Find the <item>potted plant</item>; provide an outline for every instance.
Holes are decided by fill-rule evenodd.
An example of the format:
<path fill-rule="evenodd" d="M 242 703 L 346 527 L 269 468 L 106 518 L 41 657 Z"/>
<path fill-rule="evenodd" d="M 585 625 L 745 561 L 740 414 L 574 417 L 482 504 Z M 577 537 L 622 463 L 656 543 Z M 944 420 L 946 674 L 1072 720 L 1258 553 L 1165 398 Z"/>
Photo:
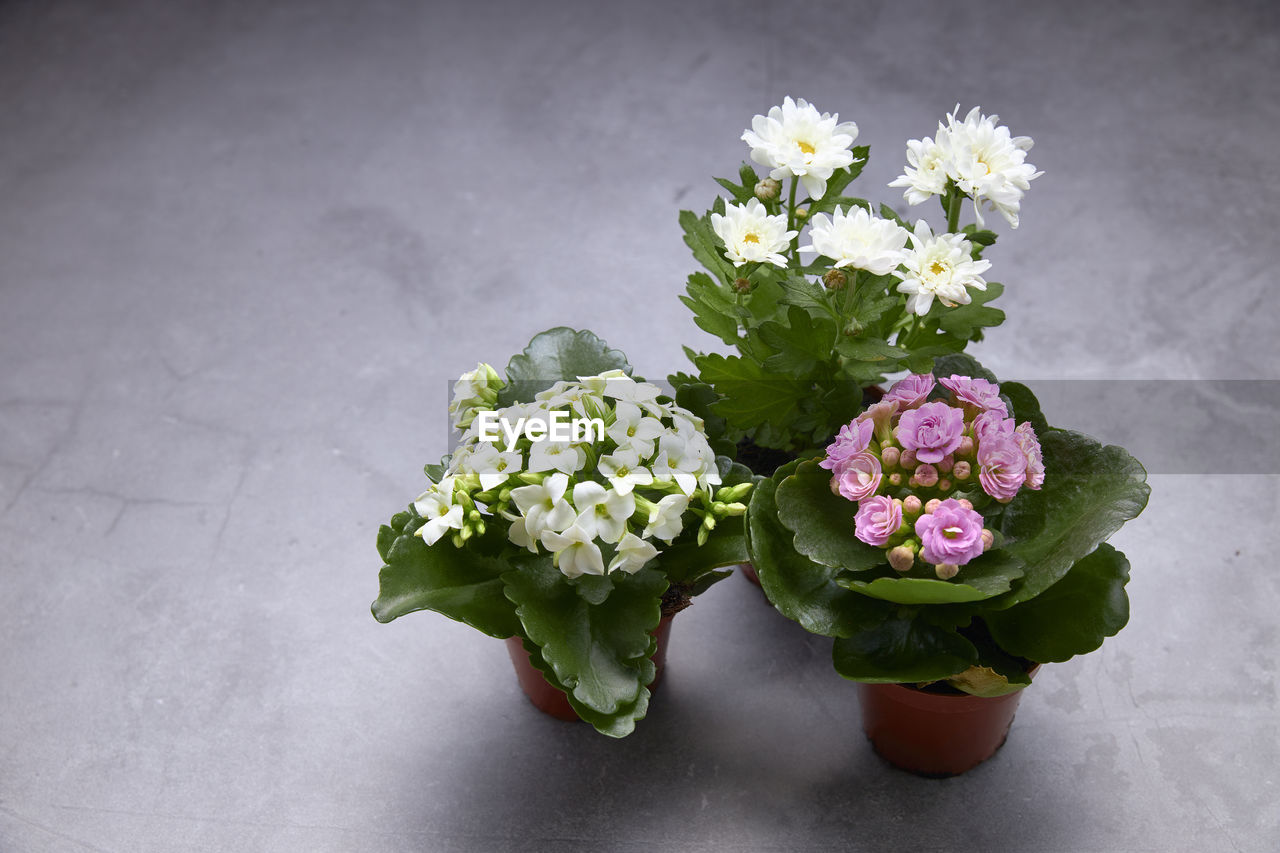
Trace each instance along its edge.
<path fill-rule="evenodd" d="M 962 119 L 950 113 L 933 138 L 908 141 L 906 173 L 890 185 L 906 187 L 905 198 L 914 206 L 936 196 L 946 219 L 937 231 L 923 218 L 909 225 L 891 207 L 849 194 L 867 161 L 870 149 L 855 145 L 859 127 L 790 97 L 764 115 L 757 115 L 742 136 L 756 165 L 742 164 L 736 181 L 715 179 L 728 192 L 701 215 L 686 210 L 679 213 L 685 241 L 706 271 L 690 274 L 683 300 L 697 325 L 733 350 L 728 354 L 687 350 L 697 375 L 676 374 L 677 401 L 704 416 L 718 448 L 763 474 L 797 455 L 823 445 L 864 406 L 864 390 L 896 372 L 928 373 L 936 356 L 959 352 L 1005 318 L 991 303 L 1003 292 L 1002 284 L 984 279 L 992 265 L 982 254 L 997 238 L 984 224 L 982 209 L 998 211 L 1016 229 L 1022 195 L 1039 173 L 1025 158 L 1033 140 L 1016 136 L 976 108 Z M 960 226 L 966 200 L 971 200 L 974 222 Z"/>
<path fill-rule="evenodd" d="M 971 358 L 940 358 L 933 374 L 910 376 L 892 386 L 881 401 L 845 426 L 824 452 L 785 465 L 755 489 L 748 514 L 748 549 L 768 598 L 778 610 L 812 632 L 833 637 L 833 662 L 838 674 L 860 683 L 864 727 L 876 750 L 894 764 L 929 776 L 961 773 L 993 754 L 1007 734 L 1020 691 L 1028 685 L 1037 666 L 1092 651 L 1127 624 L 1129 562 L 1104 540 L 1144 509 L 1149 491 L 1142 466 L 1122 449 L 1047 424 L 1031 391 L 1019 383 L 999 383 Z"/>
<path fill-rule="evenodd" d="M 712 453 L 700 419 L 673 403 L 655 386 L 632 378 L 625 357 L 589 332 L 558 328 L 540 334 L 507 365 L 505 379 L 486 363 L 460 378 L 449 410 L 454 426 L 464 432 L 457 448 L 438 465 L 427 465 L 428 489 L 379 531 L 377 545 L 383 561 L 373 615 L 383 623 L 417 610 L 434 610 L 507 642 L 522 685 L 535 705 L 557 716 L 583 719 L 608 736 L 624 737 L 644 715 L 662 662 L 671 617 L 728 572 L 717 569 L 745 560 L 743 516 L 752 476 L 746 469 Z"/>

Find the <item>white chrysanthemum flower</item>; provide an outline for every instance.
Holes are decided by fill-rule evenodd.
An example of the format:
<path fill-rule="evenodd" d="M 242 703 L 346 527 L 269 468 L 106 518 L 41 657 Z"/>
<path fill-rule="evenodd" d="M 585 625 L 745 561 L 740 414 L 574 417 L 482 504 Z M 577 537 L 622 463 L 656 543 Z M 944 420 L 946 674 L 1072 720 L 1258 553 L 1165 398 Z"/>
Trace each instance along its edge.
<path fill-rule="evenodd" d="M 961 191 L 973 199 L 978 223 L 982 224 L 981 207 L 983 203 L 1000 213 L 1014 228 L 1018 227 L 1020 202 L 1031 181 L 1042 174 L 1024 159 L 1034 143 L 1030 137 L 1012 137 L 1007 127 L 998 125 L 998 115 L 983 116 L 979 107 L 974 107 L 962 122 L 957 122 L 954 114 L 948 114 L 948 133 L 950 140 L 947 169 Z"/>
<path fill-rule="evenodd" d="M 599 459 L 598 471 L 607 478 L 614 489 L 620 494 L 630 494 L 637 485 L 644 486 L 652 484 L 654 478 L 652 472 L 641 464 L 640 456 L 634 447 L 619 447 L 614 453 Z"/>
<path fill-rule="evenodd" d="M 712 228 L 725 245 L 725 255 L 737 268 L 749 262 L 767 262 L 780 267 L 786 267 L 787 259 L 780 253 L 799 232 L 788 231 L 786 216 L 782 214 L 771 216 L 757 199 L 752 198 L 744 205 L 726 205 L 726 214 L 711 213 L 710 218 Z"/>
<path fill-rule="evenodd" d="M 907 166 L 903 174 L 887 186 L 894 187 L 907 187 L 902 197 L 912 205 L 920 204 L 932 196 L 944 194 L 948 178 L 945 164 L 946 154 L 945 147 L 949 142 L 946 129 L 939 123 L 936 142 L 928 137 L 921 140 L 907 140 Z"/>
<path fill-rule="evenodd" d="M 903 264 L 906 271 L 897 273 L 903 279 L 897 287 L 898 292 L 909 294 L 907 309 L 922 317 L 928 312 L 935 297 L 948 307 L 971 302 L 968 287 L 986 291 L 986 282 L 980 275 L 992 266 L 988 260 L 973 261 L 971 253 L 971 244 L 960 234 L 942 234 L 934 236 L 927 222 L 919 220 L 911 237 L 912 248 L 906 253 Z"/>
<path fill-rule="evenodd" d="M 632 533 L 628 531 L 618 544 L 616 554 L 608 566 L 608 571 L 611 572 L 617 569 L 630 574 L 637 572 L 648 562 L 660 553 L 655 546 Z"/>
<path fill-rule="evenodd" d="M 857 206 L 848 215 L 838 205 L 830 218 L 820 212 L 811 218 L 811 245 L 799 247 L 801 252 L 814 252 L 834 260 L 834 266 L 866 270 L 876 275 L 886 275 L 901 263 L 909 233 L 894 221 L 872 216 L 866 209 Z"/>
<path fill-rule="evenodd" d="M 836 169 L 848 167 L 855 161 L 850 149 L 859 133 L 855 122 L 838 123 L 838 114 L 821 113 L 803 99 L 794 100 L 788 95 L 781 106 L 774 106 L 767 114 L 753 117 L 751 129 L 744 131 L 741 138 L 751 147 L 751 158 L 757 163 L 771 169 L 770 176 L 777 181 L 792 176 L 798 177 L 811 198 L 816 200 L 824 197 L 827 182 Z"/>
<path fill-rule="evenodd" d="M 564 575 L 570 578 L 578 577 L 584 574 L 603 575 L 605 571 L 601 550 L 589 533 L 577 524 L 573 524 L 562 533 L 549 530 L 543 531 L 540 538 L 543 546 L 554 555 L 554 563 Z"/>
<path fill-rule="evenodd" d="M 575 524 L 592 536 L 610 544 L 619 542 L 627 531 L 627 521 L 635 511 L 636 503 L 634 495 L 607 489 L 592 480 L 575 484 L 573 492 L 573 502 L 578 514 Z"/>
<path fill-rule="evenodd" d="M 650 512 L 647 525 L 643 533 L 644 538 L 657 538 L 669 544 L 683 530 L 683 515 L 689 504 L 689 496 L 682 494 L 671 494 L 663 497 L 655 504 Z"/>

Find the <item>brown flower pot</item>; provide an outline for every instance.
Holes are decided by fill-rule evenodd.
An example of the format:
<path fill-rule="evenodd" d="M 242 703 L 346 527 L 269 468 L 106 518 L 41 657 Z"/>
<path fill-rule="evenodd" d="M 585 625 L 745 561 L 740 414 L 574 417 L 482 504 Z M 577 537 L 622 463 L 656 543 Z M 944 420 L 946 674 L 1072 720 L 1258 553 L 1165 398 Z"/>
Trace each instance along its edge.
<path fill-rule="evenodd" d="M 1001 696 L 985 698 L 962 694 L 948 694 L 929 692 L 897 684 L 858 684 L 864 730 L 874 749 L 881 757 L 898 767 L 923 776 L 941 778 L 964 773 L 991 757 L 1005 742 L 1023 690 Z M 1037 666 L 1029 672 L 1034 676 Z"/>
<path fill-rule="evenodd" d="M 759 577 L 754 568 L 753 564 L 749 562 L 739 564 L 740 573 L 749 581 L 758 587 L 762 587 Z"/>
<path fill-rule="evenodd" d="M 580 719 L 563 691 L 549 683 L 541 672 L 531 664 L 529 653 L 525 650 L 521 637 L 511 637 L 504 640 L 521 687 L 532 704 L 545 713 L 562 720 L 575 721 Z M 653 658 L 656 668 L 654 681 L 648 686 L 651 691 L 656 687 L 662 677 L 671 623 L 674 614 L 663 616 L 654 634 L 658 640 Z"/>

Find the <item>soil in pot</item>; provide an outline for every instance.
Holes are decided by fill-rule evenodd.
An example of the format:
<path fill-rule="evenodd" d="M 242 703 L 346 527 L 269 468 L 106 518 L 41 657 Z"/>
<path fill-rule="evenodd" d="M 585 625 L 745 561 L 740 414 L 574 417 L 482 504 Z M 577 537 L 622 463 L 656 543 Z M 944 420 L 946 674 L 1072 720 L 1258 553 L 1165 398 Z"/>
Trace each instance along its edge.
<path fill-rule="evenodd" d="M 929 778 L 943 778 L 964 773 L 993 756 L 1006 741 L 1023 690 L 997 697 L 977 697 L 947 688 L 925 690 L 898 684 L 858 684 L 864 731 L 878 755 L 900 768 Z M 1029 670 L 1033 676 L 1038 667 Z"/>

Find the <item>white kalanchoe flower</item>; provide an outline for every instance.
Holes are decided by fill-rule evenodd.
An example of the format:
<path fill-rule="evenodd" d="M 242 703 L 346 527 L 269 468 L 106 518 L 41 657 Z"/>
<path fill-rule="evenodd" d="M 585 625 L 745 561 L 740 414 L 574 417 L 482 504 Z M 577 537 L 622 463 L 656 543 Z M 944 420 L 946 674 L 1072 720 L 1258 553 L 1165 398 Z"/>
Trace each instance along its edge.
<path fill-rule="evenodd" d="M 498 447 L 489 443 L 475 444 L 468 461 L 469 470 L 475 473 L 479 478 L 481 491 L 488 491 L 506 482 L 509 478 L 523 469 L 523 456 L 518 452 L 501 452 Z"/>
<path fill-rule="evenodd" d="M 634 447 L 619 447 L 614 453 L 601 458 L 598 463 L 598 471 L 609 480 L 612 487 L 620 494 L 630 494 L 636 486 L 646 486 L 652 484 L 654 479 L 652 472 L 641 464 L 640 455 Z"/>
<path fill-rule="evenodd" d="M 643 533 L 644 538 L 657 538 L 668 543 L 678 536 L 683 528 L 683 515 L 689 504 L 689 496 L 682 494 L 671 494 L 662 498 L 655 504 L 650 512 L 646 528 Z"/>
<path fill-rule="evenodd" d="M 565 575 L 570 578 L 578 577 L 584 574 L 603 575 L 605 571 L 601 550 L 588 532 L 575 523 L 562 533 L 546 530 L 541 535 L 541 544 L 554 555 L 554 564 Z"/>
<path fill-rule="evenodd" d="M 619 542 L 627 531 L 627 521 L 635 511 L 636 505 L 635 497 L 629 491 L 625 494 L 607 489 L 592 480 L 575 484 L 573 492 L 573 502 L 578 514 L 575 524 L 592 536 L 610 544 Z"/>
<path fill-rule="evenodd" d="M 981 206 L 984 202 L 1003 216 L 1013 228 L 1018 228 L 1020 202 L 1031 181 L 1042 174 L 1024 159 L 1034 143 L 1030 137 L 1012 137 L 1007 127 L 998 126 L 998 115 L 982 116 L 979 107 L 974 107 L 962 122 L 957 123 L 954 114 L 948 114 L 948 131 L 951 143 L 948 161 L 948 171 L 961 191 L 973 199 L 978 224 L 982 226 Z"/>
<path fill-rule="evenodd" d="M 638 571 L 648 562 L 660 553 L 655 546 L 632 533 L 628 532 L 618 544 L 616 554 L 609 564 L 607 571 L 611 572 L 616 569 L 631 574 Z"/>
<path fill-rule="evenodd" d="M 837 205 L 830 219 L 821 212 L 811 218 L 810 245 L 800 247 L 800 252 L 814 252 L 834 260 L 836 268 L 847 267 L 865 270 L 876 275 L 886 275 L 901 263 L 909 232 L 893 221 L 872 216 L 865 208 L 857 207 L 847 214 Z"/>
<path fill-rule="evenodd" d="M 619 449 L 628 448 L 634 449 L 640 457 L 647 458 L 653 456 L 655 440 L 666 430 L 661 421 L 653 417 L 646 417 L 636 404 L 620 400 L 615 407 L 616 420 L 605 432 L 617 444 Z"/>
<path fill-rule="evenodd" d="M 496 371 L 489 365 L 482 362 L 472 371 L 463 374 L 454 385 L 452 398 L 448 409 L 451 419 L 451 424 L 458 429 L 465 429 L 473 424 L 476 409 L 490 406 L 496 401 L 498 392 L 504 384 Z"/>
<path fill-rule="evenodd" d="M 980 275 L 991 267 L 990 260 L 972 260 L 970 243 L 960 234 L 942 234 L 934 236 L 927 222 L 919 220 L 911 237 L 912 247 L 906 254 L 903 264 L 906 271 L 896 273 L 902 279 L 896 290 L 909 295 L 906 309 L 922 317 L 928 312 L 936 296 L 947 308 L 971 302 L 967 287 L 986 291 L 986 282 Z"/>
<path fill-rule="evenodd" d="M 836 169 L 848 167 L 855 161 L 850 149 L 859 133 L 855 122 L 838 123 L 838 114 L 821 113 L 803 99 L 794 100 L 788 95 L 781 106 L 774 106 L 767 114 L 753 117 L 751 129 L 744 131 L 741 138 L 751 147 L 751 158 L 757 163 L 771 169 L 770 177 L 776 180 L 794 176 L 799 178 L 811 198 L 817 200 L 825 195 L 827 182 Z"/>
<path fill-rule="evenodd" d="M 461 530 L 463 526 L 463 506 L 453 502 L 454 486 L 454 477 L 447 476 L 421 494 L 414 502 L 414 510 L 427 522 L 415 531 L 415 535 L 421 537 L 429 546 L 435 544 L 448 530 Z"/>
<path fill-rule="evenodd" d="M 546 530 L 560 531 L 570 526 L 576 518 L 576 513 L 565 497 L 568 486 L 568 477 L 561 472 L 549 476 L 540 483 L 516 488 L 511 491 L 511 497 L 523 517 L 527 535 L 537 539 Z"/>
<path fill-rule="evenodd" d="M 685 495 L 692 495 L 697 488 L 699 475 L 703 473 L 704 464 L 698 453 L 693 450 L 688 439 L 677 434 L 668 433 L 659 438 L 658 453 L 651 466 L 652 473 L 658 480 L 673 480 Z"/>
<path fill-rule="evenodd" d="M 786 216 L 781 214 L 770 216 L 759 201 L 753 198 L 744 205 L 726 205 L 726 214 L 711 213 L 710 218 L 713 230 L 725 245 L 725 255 L 737 268 L 749 262 L 767 262 L 779 267 L 785 267 L 788 261 L 780 252 L 786 249 L 791 239 L 797 235 L 798 231 L 788 231 Z"/>
<path fill-rule="evenodd" d="M 574 474 L 586 464 L 586 453 L 579 445 L 569 441 L 551 441 L 546 439 L 533 442 L 529 453 L 528 468 L 529 472 L 540 472 L 554 470 L 567 474 Z"/>
<path fill-rule="evenodd" d="M 887 186 L 894 187 L 907 187 L 902 197 L 912 205 L 917 205 L 936 195 L 945 193 L 948 177 L 945 164 L 946 155 L 945 146 L 949 144 L 945 127 L 940 123 L 936 136 L 938 143 L 926 136 L 921 140 L 907 140 L 907 165 L 904 173 Z"/>

